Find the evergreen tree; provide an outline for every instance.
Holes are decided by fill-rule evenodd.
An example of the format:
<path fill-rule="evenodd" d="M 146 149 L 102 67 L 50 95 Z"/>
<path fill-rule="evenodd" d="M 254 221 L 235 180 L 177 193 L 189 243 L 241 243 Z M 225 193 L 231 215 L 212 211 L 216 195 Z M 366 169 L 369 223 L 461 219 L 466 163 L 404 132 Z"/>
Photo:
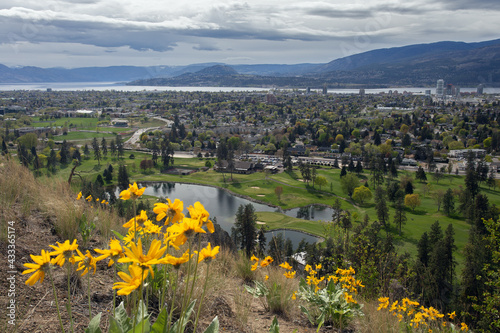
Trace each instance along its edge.
<path fill-rule="evenodd" d="M 358 160 L 356 165 L 355 170 L 356 174 L 358 174 L 358 175 L 362 173 L 363 171 L 362 165 L 360 160 Z"/>
<path fill-rule="evenodd" d="M 56 154 L 54 150 L 55 149 L 51 149 L 50 153 L 47 159 L 47 167 L 48 171 L 53 172 L 57 171 L 56 170 L 56 166 L 57 162 Z"/>
<path fill-rule="evenodd" d="M 397 227 L 398 225 L 399 235 L 400 237 L 402 233 L 402 225 L 406 223 L 407 220 L 406 215 L 403 198 L 399 197 L 395 202 L 395 209 L 394 222 Z"/>
<path fill-rule="evenodd" d="M 250 257 L 254 251 L 255 243 L 257 237 L 256 218 L 257 220 L 254 207 L 251 203 L 246 205 L 240 205 L 237 210 L 235 224 L 236 233 L 241 241 L 241 249 L 245 250 L 246 255 Z"/>
<path fill-rule="evenodd" d="M 107 154 L 108 152 L 106 139 L 103 137 L 101 141 L 101 147 L 102 155 L 105 157 L 107 157 Z"/>
<path fill-rule="evenodd" d="M 111 152 L 111 156 L 116 156 L 117 150 L 116 145 L 114 140 L 111 140 L 109 146 Z"/>
<path fill-rule="evenodd" d="M 70 161 L 69 145 L 66 140 L 63 140 L 62 144 L 61 145 L 59 154 L 60 156 L 60 163 L 64 165 L 68 164 Z"/>
<path fill-rule="evenodd" d="M 285 244 L 282 233 L 278 233 L 277 235 L 273 236 L 272 237 L 268 244 L 268 255 L 272 257 L 277 262 L 283 262 L 285 257 Z"/>
<path fill-rule="evenodd" d="M 340 173 L 340 176 L 341 178 L 345 176 L 346 174 L 347 176 L 347 168 L 344 166 L 343 165 Z"/>
<path fill-rule="evenodd" d="M 423 182 L 427 181 L 426 173 L 425 173 L 424 169 L 420 166 L 419 166 L 416 172 L 416 174 L 415 178 L 420 181 Z"/>
<path fill-rule="evenodd" d="M 414 189 L 413 185 L 411 181 L 409 181 L 406 183 L 405 190 L 405 194 L 413 194 L 414 190 Z"/>
<path fill-rule="evenodd" d="M 126 168 L 125 165 L 121 164 L 119 165 L 118 174 L 118 178 L 117 180 L 119 188 L 123 190 L 129 187 L 130 182 L 129 179 L 128 173 Z"/>
<path fill-rule="evenodd" d="M 452 214 L 453 214 L 454 208 L 454 200 L 453 193 L 451 189 L 452 188 L 448 188 L 443 198 L 443 210 L 446 215 L 449 216 Z"/>
<path fill-rule="evenodd" d="M 98 161 L 98 165 L 100 166 L 101 154 L 101 152 L 99 144 L 97 140 L 98 139 L 94 137 L 92 143 L 93 150 L 94 152 L 94 159 Z"/>
<path fill-rule="evenodd" d="M 261 257 L 265 256 L 266 250 L 266 235 L 265 237 L 266 227 L 263 225 L 262 224 L 258 231 L 257 236 L 258 249 L 257 250 L 258 256 Z"/>
<path fill-rule="evenodd" d="M 124 144 L 122 139 L 120 135 L 117 135 L 115 141 L 116 148 L 118 157 L 119 158 L 123 157 L 124 153 Z"/>
<path fill-rule="evenodd" d="M 104 182 L 103 178 L 101 174 L 98 174 L 96 180 L 96 184 L 97 184 L 102 187 L 103 185 L 104 187 Z"/>
<path fill-rule="evenodd" d="M 427 232 L 424 232 L 418 242 L 417 246 L 418 252 L 417 257 L 420 262 L 425 266 L 428 266 L 430 247 L 429 240 Z"/>
<path fill-rule="evenodd" d="M 389 216 L 389 208 L 387 207 L 386 198 L 385 192 L 381 186 L 378 186 L 375 191 L 375 196 L 374 200 L 375 202 L 375 208 L 377 213 L 377 217 L 384 227 L 388 228 Z"/>

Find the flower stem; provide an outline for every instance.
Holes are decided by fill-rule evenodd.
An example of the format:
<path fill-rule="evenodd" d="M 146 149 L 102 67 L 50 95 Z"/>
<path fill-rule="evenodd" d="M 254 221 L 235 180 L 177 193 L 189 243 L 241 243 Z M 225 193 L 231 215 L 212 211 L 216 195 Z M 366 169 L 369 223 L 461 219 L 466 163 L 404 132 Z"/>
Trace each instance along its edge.
<path fill-rule="evenodd" d="M 71 270 L 71 266 L 68 262 L 67 267 L 68 267 L 67 278 L 68 294 L 67 305 L 67 310 L 70 318 L 71 332 L 74 332 L 73 322 L 71 306 L 71 291 L 70 284 Z"/>
<path fill-rule="evenodd" d="M 65 333 L 64 327 L 63 326 L 61 317 L 60 312 L 57 295 L 56 290 L 53 279 L 51 269 L 53 268 L 49 267 L 49 275 L 51 282 L 53 290 L 56 306 L 58 317 L 62 332 Z"/>
<path fill-rule="evenodd" d="M 207 266 L 205 281 L 201 298 L 199 304 L 197 312 L 195 321 L 194 328 L 193 332 L 196 332 L 199 316 L 207 288 L 207 284 L 209 276 L 209 272 L 210 262 L 212 261 L 208 261 Z"/>
<path fill-rule="evenodd" d="M 92 318 L 91 309 L 91 305 L 90 288 L 90 269 L 87 275 L 88 275 L 88 293 L 89 315 L 89 322 Z"/>
<path fill-rule="evenodd" d="M 173 292 L 172 301 L 168 318 L 167 326 L 167 330 L 163 332 L 170 332 L 170 328 L 172 319 L 173 311 L 175 306 L 176 294 L 178 281 L 179 277 L 179 273 L 180 269 L 176 269 L 177 271 L 176 278 L 175 282 L 173 286 Z"/>
<path fill-rule="evenodd" d="M 112 289 L 113 293 L 113 306 L 112 304 L 113 312 L 113 318 L 115 315 L 115 307 L 116 301 L 115 303 L 116 297 L 116 290 L 114 289 Z M 114 267 L 113 282 L 113 286 L 114 286 L 116 279 L 117 272 L 116 271 L 116 264 L 118 263 L 116 263 L 112 266 Z"/>

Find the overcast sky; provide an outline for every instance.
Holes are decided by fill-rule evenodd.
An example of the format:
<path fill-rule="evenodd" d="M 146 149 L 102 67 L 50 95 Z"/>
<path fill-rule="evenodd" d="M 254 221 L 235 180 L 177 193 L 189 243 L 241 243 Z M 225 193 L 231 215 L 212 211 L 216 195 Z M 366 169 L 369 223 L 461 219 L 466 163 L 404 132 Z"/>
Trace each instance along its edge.
<path fill-rule="evenodd" d="M 11 66 L 68 67 L 127 65 L 151 66 L 162 65 L 186 65 L 194 63 L 219 62 L 230 64 L 276 64 L 325 63 L 338 58 L 374 49 L 448 40 L 453 41 L 475 42 L 500 38 L 500 0 L 471 1 L 467 0 L 340 0 L 330 1 L 260 0 L 254 1 L 190 0 L 0 0 L 0 64 Z"/>

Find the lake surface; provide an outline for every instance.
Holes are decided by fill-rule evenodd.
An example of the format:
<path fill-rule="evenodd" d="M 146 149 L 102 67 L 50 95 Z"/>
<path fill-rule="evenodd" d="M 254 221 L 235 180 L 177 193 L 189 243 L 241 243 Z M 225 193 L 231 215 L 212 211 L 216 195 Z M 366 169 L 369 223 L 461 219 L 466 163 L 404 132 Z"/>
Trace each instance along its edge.
<path fill-rule="evenodd" d="M 197 201 L 203 204 L 205 208 L 210 214 L 210 218 L 217 217 L 217 223 L 226 231 L 230 233 L 234 223 L 237 210 L 240 205 L 252 204 L 256 211 L 278 212 L 281 209 L 254 202 L 231 194 L 223 189 L 201 185 L 161 182 L 156 183 L 138 184 L 146 187 L 144 194 L 172 200 L 178 199 L 184 202 L 184 210 L 186 213 L 188 205 L 192 205 Z M 282 233 L 285 239 L 290 237 L 295 249 L 302 238 L 311 243 L 318 241 L 317 237 L 302 233 L 297 231 L 285 230 L 279 231 L 271 231 L 266 234 L 268 242 L 274 234 Z M 310 220 L 312 215 L 316 219 L 327 220 L 331 220 L 333 209 L 318 206 L 316 207 L 309 207 L 303 211 L 308 210 Z M 290 216 L 296 217 L 299 209 L 295 209 L 281 212 Z M 329 215 L 329 217 L 325 219 L 318 217 Z"/>
<path fill-rule="evenodd" d="M 178 87 L 156 86 L 129 86 L 124 84 L 124 82 L 42 82 L 40 83 L 6 83 L 0 84 L 0 91 L 25 90 L 45 90 L 50 88 L 54 91 L 101 91 L 110 90 L 134 92 L 141 91 L 146 91 L 150 92 L 155 91 L 210 92 L 266 92 L 273 88 L 249 87 Z M 377 94 L 382 92 L 387 93 L 391 90 L 400 92 L 401 93 L 405 91 L 417 94 L 424 94 L 426 90 L 430 90 L 434 95 L 436 87 L 391 87 L 389 88 L 365 89 L 365 94 Z M 328 93 L 335 94 L 358 94 L 360 89 L 328 89 Z M 490 94 L 500 94 L 500 88 L 491 88 L 485 87 L 483 93 Z M 464 87 L 460 87 L 461 92 L 475 92 L 477 88 Z M 322 90 L 316 89 L 311 90 L 319 92 Z M 293 89 L 279 89 L 282 90 L 295 90 Z M 305 89 L 297 89 L 304 91 Z"/>

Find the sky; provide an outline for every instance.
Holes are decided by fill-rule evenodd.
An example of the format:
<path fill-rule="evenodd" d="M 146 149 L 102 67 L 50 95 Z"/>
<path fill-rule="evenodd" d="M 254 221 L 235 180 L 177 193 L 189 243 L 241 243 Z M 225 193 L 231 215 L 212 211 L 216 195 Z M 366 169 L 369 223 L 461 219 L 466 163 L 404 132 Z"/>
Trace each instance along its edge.
<path fill-rule="evenodd" d="M 213 62 L 232 64 L 279 64 L 326 63 L 339 58 L 375 49 L 441 41 L 476 42 L 500 38 L 500 0 L 471 1 L 467 0 L 339 0 L 331 1 L 259 0 L 254 1 L 188 0 L 0 0 L 0 64 L 12 67 L 17 66 L 59 67 L 69 68 L 95 66 L 131 65 L 138 66 L 174 66 Z"/>

